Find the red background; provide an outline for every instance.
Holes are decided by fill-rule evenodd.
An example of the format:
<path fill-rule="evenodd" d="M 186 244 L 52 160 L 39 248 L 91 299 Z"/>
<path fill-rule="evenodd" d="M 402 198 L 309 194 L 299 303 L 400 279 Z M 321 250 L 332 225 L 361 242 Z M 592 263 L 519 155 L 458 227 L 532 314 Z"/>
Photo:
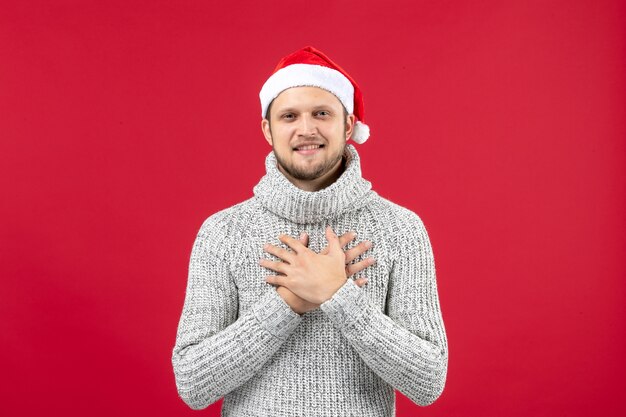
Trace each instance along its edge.
<path fill-rule="evenodd" d="M 198 415 L 178 399 L 170 359 L 184 297 L 191 246 L 202 221 L 212 213 L 248 198 L 264 170 L 264 157 L 270 149 L 261 134 L 258 91 L 280 57 L 309 43 L 322 50 L 352 74 L 364 91 L 367 121 L 373 132 L 368 142 L 360 147 L 364 174 L 380 194 L 419 213 L 429 232 L 435 253 L 441 304 L 450 346 L 449 371 L 445 392 L 434 405 L 423 409 L 398 396 L 398 416 L 620 416 L 625 415 L 625 337 L 626 87 L 626 7 L 623 1 L 458 1 L 436 2 L 299 1 L 243 2 L 92 1 L 0 2 L 0 238 L 0 353 L 3 359 L 0 411 L 1 415 Z M 219 415 L 220 402 L 201 413 Z"/>

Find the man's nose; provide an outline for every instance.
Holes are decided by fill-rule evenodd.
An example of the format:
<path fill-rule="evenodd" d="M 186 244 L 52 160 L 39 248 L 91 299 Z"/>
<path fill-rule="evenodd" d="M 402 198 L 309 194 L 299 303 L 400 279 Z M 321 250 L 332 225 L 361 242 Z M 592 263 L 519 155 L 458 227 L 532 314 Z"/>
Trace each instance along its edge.
<path fill-rule="evenodd" d="M 313 117 L 309 115 L 302 115 L 299 122 L 298 129 L 298 133 L 301 135 L 309 136 L 316 133 L 316 123 Z"/>

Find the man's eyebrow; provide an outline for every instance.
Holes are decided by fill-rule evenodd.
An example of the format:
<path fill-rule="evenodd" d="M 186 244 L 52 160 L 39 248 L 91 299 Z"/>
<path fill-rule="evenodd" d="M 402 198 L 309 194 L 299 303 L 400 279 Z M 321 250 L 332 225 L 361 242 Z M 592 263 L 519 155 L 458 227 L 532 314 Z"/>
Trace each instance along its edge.
<path fill-rule="evenodd" d="M 280 108 L 280 107 L 275 110 L 278 112 L 296 112 L 297 110 L 297 109 L 289 107 L 285 108 Z"/>
<path fill-rule="evenodd" d="M 328 105 L 318 105 L 313 107 L 314 110 L 323 109 L 327 110 L 332 109 L 332 106 Z"/>
<path fill-rule="evenodd" d="M 275 110 L 278 112 L 296 112 L 300 111 L 299 109 L 290 107 L 282 108 L 280 108 L 280 107 Z M 327 110 L 332 110 L 332 107 L 328 105 L 317 105 L 312 107 L 313 110 L 318 110 L 322 109 Z"/>

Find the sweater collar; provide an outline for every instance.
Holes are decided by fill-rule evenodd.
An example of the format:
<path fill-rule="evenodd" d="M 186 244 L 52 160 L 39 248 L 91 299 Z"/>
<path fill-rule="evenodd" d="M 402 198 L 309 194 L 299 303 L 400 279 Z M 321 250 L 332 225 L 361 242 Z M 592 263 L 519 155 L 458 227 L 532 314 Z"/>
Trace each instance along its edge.
<path fill-rule="evenodd" d="M 362 178 L 360 162 L 360 157 L 352 144 L 347 144 L 344 150 L 344 156 L 346 163 L 344 171 L 336 181 L 327 187 L 318 191 L 311 192 L 302 190 L 294 185 L 278 170 L 276 157 L 273 151 L 268 154 L 265 160 L 266 173 L 253 190 L 256 199 L 268 210 L 279 216 L 296 223 L 304 224 L 316 223 L 335 218 L 345 213 L 359 208 L 366 204 L 373 193 L 370 182 Z"/>

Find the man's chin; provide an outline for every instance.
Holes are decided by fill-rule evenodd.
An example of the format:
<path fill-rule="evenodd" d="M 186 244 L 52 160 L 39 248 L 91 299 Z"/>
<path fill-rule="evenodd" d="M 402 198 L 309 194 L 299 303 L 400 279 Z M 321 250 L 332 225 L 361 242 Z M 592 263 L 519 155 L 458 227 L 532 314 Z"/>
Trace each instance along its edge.
<path fill-rule="evenodd" d="M 277 154 L 277 161 L 282 171 L 286 173 L 293 178 L 302 181 L 310 181 L 317 180 L 328 172 L 333 166 L 327 159 L 323 158 L 314 162 L 312 160 L 304 161 L 298 161 L 298 157 L 286 164 L 283 164 L 281 159 Z"/>
<path fill-rule="evenodd" d="M 286 171 L 294 178 L 303 181 L 309 181 L 317 179 L 323 175 L 323 173 L 318 170 L 303 171 L 301 170 L 290 170 L 292 169 Z"/>

